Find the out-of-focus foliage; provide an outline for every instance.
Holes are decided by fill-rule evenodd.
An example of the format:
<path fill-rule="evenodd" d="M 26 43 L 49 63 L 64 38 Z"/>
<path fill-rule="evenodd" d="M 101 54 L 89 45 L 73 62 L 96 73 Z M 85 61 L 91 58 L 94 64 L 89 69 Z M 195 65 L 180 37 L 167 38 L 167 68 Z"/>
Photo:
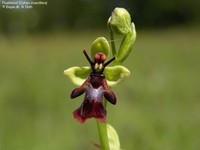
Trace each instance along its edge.
<path fill-rule="evenodd" d="M 99 144 L 96 123 L 93 119 L 89 120 L 83 125 L 78 124 L 73 118 L 72 113 L 76 107 L 78 107 L 83 100 L 84 96 L 81 96 L 75 100 L 70 100 L 70 93 L 76 86 L 72 85 L 63 75 L 63 70 L 73 65 L 82 66 L 88 65 L 87 61 L 82 53 L 82 49 L 89 50 L 91 43 L 96 37 L 97 34 L 105 35 L 107 33 L 97 31 L 95 32 L 63 32 L 60 34 L 42 34 L 31 36 L 30 35 L 24 36 L 8 38 L 0 35 L 0 150 L 99 150 L 92 145 L 93 142 Z M 200 71 L 199 67 L 200 61 L 200 53 L 199 49 L 200 30 L 187 30 L 168 30 L 141 32 L 138 31 L 138 35 L 134 50 L 124 64 L 131 72 L 131 76 L 119 86 L 111 88 L 115 92 L 118 101 L 116 106 L 111 106 L 108 102 L 107 113 L 107 119 L 115 128 L 119 135 L 121 147 L 127 150 L 199 150 L 200 144 L 200 100 L 200 79 L 199 81 Z"/>
<path fill-rule="evenodd" d="M 133 6 L 134 11 L 136 18 L 138 24 L 153 27 L 162 26 L 166 26 L 179 24 L 183 24 L 196 23 L 199 21 L 200 17 L 200 10 L 199 12 L 200 6 L 200 1 L 192 0 L 181 0 L 183 1 L 177 0 L 171 0 L 167 1 L 157 0 L 144 0 L 142 1 L 138 0 L 134 0 L 136 1 L 131 1 L 131 6 Z"/>
<path fill-rule="evenodd" d="M 105 23 L 110 15 L 110 12 L 116 7 L 125 7 L 131 14 L 135 23 L 139 27 L 155 27 L 184 24 L 199 23 L 200 17 L 200 1 L 192 0 L 182 0 L 184 1 L 176 0 L 165 1 L 159 0 L 130 0 L 118 1 L 96 0 L 48 0 L 48 6 L 36 6 L 32 9 L 22 10 L 12 10 L 0 8 L 0 32 L 9 33 L 21 32 L 32 31 L 47 31 L 65 29 L 76 29 L 80 28 L 83 29 L 105 27 Z"/>

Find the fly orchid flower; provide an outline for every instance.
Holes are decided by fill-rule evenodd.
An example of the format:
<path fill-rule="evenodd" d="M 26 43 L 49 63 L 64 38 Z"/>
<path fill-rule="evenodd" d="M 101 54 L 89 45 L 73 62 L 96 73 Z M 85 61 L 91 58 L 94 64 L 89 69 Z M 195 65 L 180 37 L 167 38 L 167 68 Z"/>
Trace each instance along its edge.
<path fill-rule="evenodd" d="M 115 60 L 115 57 L 106 62 L 105 61 L 110 49 L 109 50 L 109 45 L 107 40 L 102 37 L 98 37 L 93 43 L 91 47 L 92 51 L 91 55 L 95 58 L 93 62 L 85 51 L 82 51 L 90 64 L 90 67 L 73 67 L 68 69 L 64 71 L 64 74 L 67 75 L 72 82 L 79 86 L 79 87 L 73 90 L 71 94 L 72 99 L 77 97 L 85 93 L 84 100 L 80 107 L 73 112 L 74 117 L 79 123 L 83 123 L 90 118 L 94 118 L 102 122 L 106 122 L 106 110 L 103 103 L 104 98 L 112 104 L 116 104 L 116 99 L 115 95 L 109 88 L 119 83 L 127 77 L 128 77 L 130 73 L 128 69 L 123 66 L 119 65 L 113 66 L 106 66 Z"/>
<path fill-rule="evenodd" d="M 75 98 L 85 93 L 85 97 L 83 102 L 80 107 L 73 112 L 74 118 L 76 118 L 80 123 L 84 123 L 86 119 L 91 118 L 93 117 L 102 122 L 105 123 L 106 119 L 105 120 L 106 112 L 103 102 L 103 97 L 105 97 L 110 103 L 115 104 L 116 104 L 116 98 L 114 93 L 109 89 L 106 81 L 103 72 L 106 66 L 112 62 L 115 58 L 114 57 L 110 60 L 108 62 L 104 63 L 106 57 L 103 53 L 99 53 L 95 54 L 94 61 L 94 62 L 90 59 L 85 50 L 83 52 L 89 62 L 91 66 L 92 71 L 84 83 L 79 87 L 73 90 L 71 94 L 71 98 Z"/>

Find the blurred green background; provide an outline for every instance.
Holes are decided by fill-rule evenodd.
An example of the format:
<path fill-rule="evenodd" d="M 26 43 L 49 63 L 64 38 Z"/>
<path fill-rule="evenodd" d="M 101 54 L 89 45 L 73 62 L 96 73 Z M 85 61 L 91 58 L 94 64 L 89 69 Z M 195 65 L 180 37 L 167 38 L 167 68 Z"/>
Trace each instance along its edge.
<path fill-rule="evenodd" d="M 122 149 L 133 150 L 198 150 L 200 146 L 200 79 L 200 71 L 199 67 L 200 61 L 200 34 L 199 21 L 200 17 L 199 2 L 194 0 L 188 1 L 164 1 L 158 0 L 146 1 L 131 1 L 81 0 L 57 1 L 49 0 L 47 6 L 38 6 L 30 10 L 11 10 L 0 8 L 0 150 L 91 150 L 96 149 L 92 143 L 99 143 L 95 119 L 90 119 L 82 126 L 73 119 L 72 113 L 82 102 L 83 96 L 71 101 L 69 95 L 75 87 L 63 74 L 64 70 L 72 66 L 84 66 L 88 64 L 82 53 L 83 48 L 89 51 L 92 42 L 99 36 L 104 36 L 109 39 L 106 23 L 114 7 L 125 7 L 131 14 L 137 30 L 137 37 L 133 52 L 124 64 L 131 72 L 131 76 L 120 85 L 112 89 L 118 98 L 117 106 L 108 105 L 108 122 L 113 125 L 118 132 Z M 118 45 L 121 37 L 117 37 Z"/>

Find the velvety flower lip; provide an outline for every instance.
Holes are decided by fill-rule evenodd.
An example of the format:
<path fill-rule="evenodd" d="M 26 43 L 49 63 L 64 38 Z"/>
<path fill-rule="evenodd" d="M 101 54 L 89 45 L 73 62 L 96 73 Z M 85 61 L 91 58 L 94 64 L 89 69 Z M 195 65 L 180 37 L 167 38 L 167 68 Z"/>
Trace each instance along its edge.
<path fill-rule="evenodd" d="M 106 122 L 106 117 L 105 119 L 106 113 L 106 109 L 104 108 L 102 100 L 100 101 L 99 101 L 96 99 L 91 99 L 91 97 L 86 94 L 85 97 L 84 101 L 83 102 L 80 107 L 73 112 L 74 117 L 79 123 L 83 123 L 88 119 L 93 117 L 94 118 L 104 123 Z M 103 90 L 102 87 L 99 89 L 95 89 L 98 90 Z M 100 95 L 102 95 L 101 93 Z"/>
<path fill-rule="evenodd" d="M 107 84 L 105 78 L 105 76 L 101 74 L 98 74 L 94 75 L 91 73 L 86 81 L 81 86 L 77 88 L 72 91 L 71 98 L 74 98 L 83 94 L 84 92 L 85 94 L 84 100 L 82 103 L 79 108 L 76 109 L 73 113 L 75 120 L 76 118 L 79 123 L 84 123 L 87 119 L 92 118 L 94 118 L 98 120 L 103 123 L 107 122 L 106 121 L 106 110 L 103 103 L 103 97 L 104 97 L 110 102 L 113 104 L 116 104 L 116 98 L 114 94 L 111 90 L 108 89 Z"/>
<path fill-rule="evenodd" d="M 89 83 L 87 87 L 85 89 L 85 97 L 83 102 L 80 107 L 73 112 L 74 118 L 77 119 L 78 122 L 83 123 L 84 123 L 86 119 L 94 117 L 95 118 L 101 121 L 101 122 L 105 122 L 106 118 L 105 120 L 106 111 L 103 105 L 102 99 L 103 99 L 103 90 L 102 86 L 96 89 L 92 87 L 93 86 Z"/>
<path fill-rule="evenodd" d="M 76 120 L 80 123 L 84 123 L 87 119 L 92 118 L 92 117 L 98 120 L 103 123 L 107 122 L 106 121 L 106 111 L 103 105 L 103 103 L 99 102 L 95 102 L 95 100 L 89 101 L 91 100 L 84 100 L 84 101 L 80 107 L 73 112 L 73 115 Z"/>

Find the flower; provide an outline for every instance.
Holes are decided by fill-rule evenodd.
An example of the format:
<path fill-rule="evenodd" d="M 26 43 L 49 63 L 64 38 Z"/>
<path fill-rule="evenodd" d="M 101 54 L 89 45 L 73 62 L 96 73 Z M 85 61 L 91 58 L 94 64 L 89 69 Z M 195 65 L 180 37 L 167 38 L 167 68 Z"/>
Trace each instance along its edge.
<path fill-rule="evenodd" d="M 97 43 L 93 42 L 92 47 L 96 49 L 96 53 L 91 55 L 95 57 L 93 62 L 88 55 L 85 50 L 83 52 L 89 63 L 90 63 L 90 67 L 73 67 L 68 69 L 64 71 L 64 74 L 67 75 L 72 82 L 79 86 L 79 87 L 74 89 L 71 94 L 72 99 L 77 97 L 85 93 L 85 96 L 83 101 L 79 108 L 76 109 L 73 113 L 74 118 L 80 123 L 84 123 L 87 119 L 92 118 L 94 118 L 98 120 L 103 123 L 107 122 L 106 121 L 106 110 L 104 106 L 104 98 L 112 104 L 116 104 L 116 97 L 114 93 L 110 90 L 109 86 L 113 86 L 117 84 L 126 78 L 130 73 L 128 69 L 122 66 L 115 66 L 107 67 L 111 62 L 115 60 L 115 57 L 106 62 L 105 63 L 106 57 L 104 53 L 105 47 L 109 47 L 110 46 L 101 45 L 106 43 L 107 45 L 107 41 L 104 37 L 102 40 L 98 38 Z M 106 54 L 108 54 L 109 50 L 106 50 Z M 99 49 L 102 48 L 99 52 L 97 50 Z M 98 46 L 94 45 L 98 43 Z"/>
<path fill-rule="evenodd" d="M 103 103 L 103 97 L 105 97 L 110 103 L 115 104 L 116 104 L 116 98 L 114 93 L 109 89 L 103 73 L 104 70 L 107 65 L 115 59 L 113 58 L 109 61 L 106 63 L 104 63 L 106 57 L 103 53 L 99 53 L 95 54 L 94 62 L 90 59 L 86 52 L 87 51 L 83 51 L 91 66 L 92 70 L 92 71 L 84 83 L 79 87 L 73 90 L 71 94 L 71 98 L 74 98 L 81 95 L 85 93 L 84 101 L 83 102 L 80 107 L 73 112 L 74 117 L 78 122 L 83 123 L 84 123 L 86 119 L 91 118 L 95 118 L 100 121 L 104 123 L 106 122 L 105 115 L 106 117 L 106 110 Z"/>
<path fill-rule="evenodd" d="M 71 98 L 75 98 L 76 96 L 84 93 L 85 91 L 85 95 L 84 100 L 80 107 L 73 112 L 74 117 L 76 118 L 78 122 L 83 123 L 84 123 L 86 119 L 94 117 L 96 119 L 104 123 L 106 122 L 105 115 L 106 117 L 106 110 L 103 103 L 103 97 L 104 97 L 110 102 L 113 104 L 116 104 L 116 99 L 115 95 L 112 91 L 108 89 L 105 77 L 100 74 L 95 74 L 97 75 L 91 74 L 90 75 L 83 85 L 81 87 L 74 89 L 71 95 Z"/>

